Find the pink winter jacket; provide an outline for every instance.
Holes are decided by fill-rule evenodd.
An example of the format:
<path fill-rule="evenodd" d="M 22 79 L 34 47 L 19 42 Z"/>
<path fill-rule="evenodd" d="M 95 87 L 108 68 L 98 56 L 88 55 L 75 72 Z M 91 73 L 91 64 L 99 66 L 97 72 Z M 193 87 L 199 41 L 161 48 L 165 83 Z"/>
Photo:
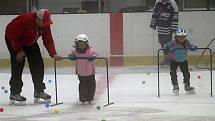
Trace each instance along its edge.
<path fill-rule="evenodd" d="M 90 61 L 86 59 L 77 59 L 75 62 L 76 70 L 76 74 L 80 76 L 87 76 L 94 75 L 96 72 L 95 67 L 95 63 L 94 61 Z M 97 56 L 97 54 L 94 48 L 90 47 L 86 50 L 86 52 L 84 53 L 80 53 L 75 50 L 72 50 L 72 53 L 75 54 L 76 57 L 88 57 Z"/>

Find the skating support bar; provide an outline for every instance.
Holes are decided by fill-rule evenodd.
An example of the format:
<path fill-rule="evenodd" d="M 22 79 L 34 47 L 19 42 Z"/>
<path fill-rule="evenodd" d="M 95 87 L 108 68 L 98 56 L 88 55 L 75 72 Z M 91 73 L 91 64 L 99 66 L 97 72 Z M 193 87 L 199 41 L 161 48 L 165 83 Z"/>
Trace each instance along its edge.
<path fill-rule="evenodd" d="M 109 80 L 109 74 L 108 63 L 108 59 L 104 57 L 97 57 L 94 59 L 99 60 L 104 60 L 106 65 L 106 74 L 107 88 L 107 104 L 104 105 L 103 107 L 104 107 L 114 104 L 112 101 L 110 104 L 110 95 Z M 61 104 L 63 103 L 58 103 L 57 87 L 57 79 L 56 74 L 57 76 L 56 71 L 56 60 L 54 60 L 55 75 L 55 85 L 56 91 L 55 89 L 56 93 L 56 104 L 52 104 L 54 105 L 52 106 Z M 87 57 L 76 57 L 76 59 L 85 59 L 89 60 L 91 58 Z M 67 57 L 63 57 L 60 59 L 70 59 Z"/>
<path fill-rule="evenodd" d="M 210 81 L 211 79 L 210 84 L 210 96 L 213 97 L 213 83 L 212 78 L 213 80 L 212 65 L 212 61 L 213 63 L 212 58 L 212 50 L 209 48 L 195 48 L 198 50 L 208 50 L 210 53 Z M 160 56 L 160 51 L 166 50 L 164 49 L 159 49 L 157 53 L 157 62 L 158 60 L 157 65 L 158 66 L 157 71 L 158 74 L 157 77 L 158 75 L 157 80 L 157 89 L 158 93 L 157 91 L 158 95 L 158 99 L 160 96 L 160 77 L 159 79 L 160 75 L 159 77 L 160 71 L 160 65 L 159 64 L 160 58 L 159 54 Z M 183 48 L 177 48 L 173 50 L 180 49 L 185 49 Z"/>
<path fill-rule="evenodd" d="M 62 102 L 58 103 L 58 92 L 57 79 L 57 71 L 56 67 L 57 69 L 56 64 L 56 59 L 54 59 L 54 73 L 55 87 L 55 98 L 56 96 L 55 104 L 50 105 L 53 106 L 59 105 L 64 103 Z"/>

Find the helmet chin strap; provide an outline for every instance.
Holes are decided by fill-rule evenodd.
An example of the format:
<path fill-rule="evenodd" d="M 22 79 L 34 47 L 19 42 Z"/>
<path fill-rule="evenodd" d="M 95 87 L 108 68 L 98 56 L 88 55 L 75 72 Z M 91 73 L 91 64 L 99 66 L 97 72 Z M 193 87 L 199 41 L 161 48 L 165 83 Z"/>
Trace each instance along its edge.
<path fill-rule="evenodd" d="M 78 49 L 76 50 L 80 53 L 85 53 L 86 51 L 86 49 Z"/>

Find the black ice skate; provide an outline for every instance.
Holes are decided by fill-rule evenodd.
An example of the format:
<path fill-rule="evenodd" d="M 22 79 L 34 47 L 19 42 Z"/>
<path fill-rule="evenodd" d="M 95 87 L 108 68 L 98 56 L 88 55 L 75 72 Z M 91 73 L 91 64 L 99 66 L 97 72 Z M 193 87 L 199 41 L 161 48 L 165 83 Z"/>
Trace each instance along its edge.
<path fill-rule="evenodd" d="M 10 101 L 9 105 L 17 105 L 21 106 L 26 104 L 26 98 L 22 96 L 19 94 L 13 95 L 11 93 L 9 99 L 10 97 Z"/>
<path fill-rule="evenodd" d="M 51 96 L 44 92 L 34 92 L 34 103 L 51 103 Z"/>
<path fill-rule="evenodd" d="M 173 86 L 173 94 L 177 96 L 179 95 L 179 89 L 178 85 L 174 85 L 176 86 Z"/>
<path fill-rule="evenodd" d="M 186 86 L 184 88 L 186 93 L 189 94 L 195 94 L 196 92 L 195 93 L 195 88 L 188 85 L 184 85 Z"/>

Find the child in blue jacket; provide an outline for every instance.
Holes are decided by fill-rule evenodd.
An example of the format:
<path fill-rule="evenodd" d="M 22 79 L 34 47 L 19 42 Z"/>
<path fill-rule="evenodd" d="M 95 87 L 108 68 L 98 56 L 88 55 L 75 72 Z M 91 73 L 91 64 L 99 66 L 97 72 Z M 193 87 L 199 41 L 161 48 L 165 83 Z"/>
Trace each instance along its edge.
<path fill-rule="evenodd" d="M 190 73 L 188 67 L 187 57 L 188 49 L 192 50 L 190 51 L 195 51 L 197 48 L 197 46 L 192 45 L 186 38 L 187 34 L 185 30 L 182 28 L 178 28 L 175 33 L 175 40 L 164 45 L 164 48 L 169 50 L 170 52 L 170 61 L 171 59 L 170 66 L 170 74 L 173 87 L 173 93 L 177 95 L 179 94 L 179 89 L 177 77 L 177 70 L 178 66 L 179 66 L 183 74 L 184 78 L 184 88 L 187 93 L 195 94 L 195 88 L 190 86 Z"/>

